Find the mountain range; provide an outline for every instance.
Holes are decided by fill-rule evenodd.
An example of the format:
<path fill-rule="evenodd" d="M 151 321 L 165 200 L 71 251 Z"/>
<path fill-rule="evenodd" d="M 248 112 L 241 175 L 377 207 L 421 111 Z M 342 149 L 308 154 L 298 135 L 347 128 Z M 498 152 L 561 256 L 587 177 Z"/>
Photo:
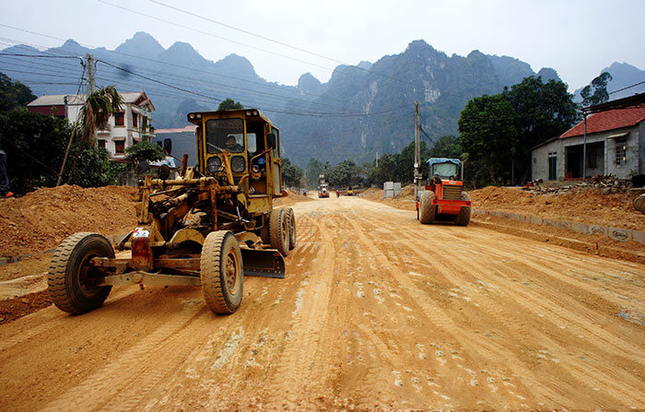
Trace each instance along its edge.
<path fill-rule="evenodd" d="M 322 83 L 309 73 L 302 74 L 296 86 L 281 85 L 260 78 L 247 58 L 232 54 L 216 62 L 205 59 L 188 43 L 178 42 L 166 49 L 147 33 L 139 32 L 112 51 L 102 48 L 88 49 L 69 39 L 62 46 L 42 51 L 23 45 L 3 49 L 0 59 L 0 72 L 28 85 L 36 95 L 51 94 L 73 94 L 84 90 L 81 81 L 82 68 L 77 57 L 90 53 L 96 60 L 96 85 L 115 84 L 120 91 L 145 91 L 154 103 L 153 123 L 156 128 L 179 128 L 186 125 L 186 114 L 191 111 L 215 110 L 222 99 L 231 98 L 247 107 L 254 107 L 263 111 L 281 130 L 283 155 L 303 167 L 312 157 L 334 163 L 350 158 L 359 163 L 373 160 L 376 154 L 398 152 L 413 140 L 414 118 L 414 102 L 419 100 L 424 140 L 430 146 L 444 134 L 457 134 L 457 123 L 460 112 L 471 98 L 487 94 L 496 94 L 532 75 L 541 76 L 544 81 L 561 79 L 553 68 L 542 68 L 536 74 L 527 63 L 512 57 L 487 55 L 475 50 L 465 57 L 454 54 L 449 56 L 421 40 L 412 41 L 401 54 L 385 56 L 373 63 L 362 62 L 355 66 L 337 65 L 328 83 Z M 609 87 L 610 92 L 644 80 L 645 72 L 626 63 L 615 63 L 607 68 L 614 78 Z M 615 98 L 645 90 L 644 84 L 641 90 L 631 89 L 615 94 Z"/>

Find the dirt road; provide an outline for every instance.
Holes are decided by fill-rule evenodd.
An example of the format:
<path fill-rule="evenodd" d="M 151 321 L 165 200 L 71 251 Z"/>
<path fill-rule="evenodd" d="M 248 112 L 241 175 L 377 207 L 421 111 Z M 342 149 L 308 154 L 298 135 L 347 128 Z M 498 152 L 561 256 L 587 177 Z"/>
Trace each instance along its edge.
<path fill-rule="evenodd" d="M 70 316 L 50 307 L 0 327 L 0 410 L 177 410 L 252 409 L 495 408 L 645 408 L 645 265 L 600 258 L 544 243 L 495 232 L 475 223 L 468 227 L 445 225 L 420 226 L 413 213 L 358 198 L 339 197 L 292 205 L 298 217 L 298 246 L 287 259 L 287 279 L 245 278 L 243 307 L 232 316 L 215 316 L 205 308 L 199 289 L 116 287 L 102 308 L 86 315 Z"/>

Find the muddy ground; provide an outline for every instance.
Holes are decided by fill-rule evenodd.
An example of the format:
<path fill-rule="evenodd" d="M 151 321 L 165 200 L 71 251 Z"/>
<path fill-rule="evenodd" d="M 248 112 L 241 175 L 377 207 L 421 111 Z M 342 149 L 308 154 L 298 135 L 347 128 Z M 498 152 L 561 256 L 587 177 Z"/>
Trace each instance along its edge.
<path fill-rule="evenodd" d="M 157 410 L 272 409 L 541 409 L 562 408 L 645 409 L 645 264 L 605 257 L 549 241 L 504 232 L 500 227 L 518 228 L 519 223 L 474 220 L 469 227 L 418 224 L 413 210 L 353 197 L 313 199 L 289 203 L 298 218 L 298 245 L 287 258 L 286 279 L 245 278 L 243 307 L 231 316 L 216 316 L 205 308 L 199 288 L 161 288 L 115 287 L 103 307 L 83 316 L 70 316 L 51 306 L 0 325 L 0 404 L 3 410 Z M 37 277 L 15 279 L 31 288 Z M 29 294 L 23 305 L 33 302 Z"/>

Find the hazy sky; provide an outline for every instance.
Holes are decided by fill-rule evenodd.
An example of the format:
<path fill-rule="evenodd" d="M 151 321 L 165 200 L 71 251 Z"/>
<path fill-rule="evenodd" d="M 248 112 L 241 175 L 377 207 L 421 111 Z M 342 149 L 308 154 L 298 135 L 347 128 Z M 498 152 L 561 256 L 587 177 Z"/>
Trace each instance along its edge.
<path fill-rule="evenodd" d="M 584 1 L 550 0 L 535 1 L 485 0 L 480 1 L 436 0 L 331 0 L 311 2 L 306 0 L 234 0 L 222 1 L 182 0 L 59 0 L 0 0 L 0 49 L 23 43 L 45 48 L 59 46 L 69 37 L 90 48 L 104 46 L 111 51 L 139 30 L 152 34 L 166 49 L 176 41 L 188 42 L 205 58 L 216 61 L 233 52 L 248 58 L 259 75 L 267 80 L 287 84 L 296 84 L 300 75 L 309 72 L 325 83 L 338 63 L 355 64 L 364 60 L 374 62 L 385 55 L 402 53 L 412 40 L 421 39 L 449 55 L 456 54 L 465 56 L 475 48 L 486 54 L 508 55 L 529 63 L 536 73 L 541 67 L 553 67 L 572 90 L 585 85 L 603 69 L 615 61 L 628 63 L 645 70 L 645 0 Z M 274 40 L 270 41 L 233 29 L 235 28 Z M 163 5 L 164 3 L 195 15 L 190 15 Z"/>

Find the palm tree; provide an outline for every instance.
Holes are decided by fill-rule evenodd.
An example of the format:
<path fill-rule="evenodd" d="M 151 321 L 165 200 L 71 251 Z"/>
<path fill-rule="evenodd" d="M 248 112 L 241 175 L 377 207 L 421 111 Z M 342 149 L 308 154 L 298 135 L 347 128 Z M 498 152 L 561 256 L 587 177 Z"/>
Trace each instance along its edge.
<path fill-rule="evenodd" d="M 105 124 L 109 118 L 110 114 L 120 111 L 123 101 L 117 90 L 115 85 L 109 85 L 93 92 L 88 95 L 81 109 L 78 119 L 72 126 L 72 130 L 56 185 L 60 184 L 72 143 L 75 137 L 79 136 L 82 144 L 91 147 L 94 143 L 94 138 L 97 128 L 101 125 Z M 72 173 L 75 168 L 80 152 L 79 150 L 72 167 Z"/>

